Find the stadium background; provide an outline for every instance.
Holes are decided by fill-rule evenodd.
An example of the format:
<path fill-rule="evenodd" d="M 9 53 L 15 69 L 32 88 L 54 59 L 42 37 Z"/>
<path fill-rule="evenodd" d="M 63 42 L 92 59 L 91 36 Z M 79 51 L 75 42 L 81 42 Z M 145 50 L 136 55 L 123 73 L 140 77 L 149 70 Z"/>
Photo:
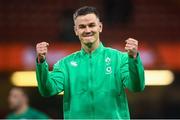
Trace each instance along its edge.
<path fill-rule="evenodd" d="M 73 27 L 72 15 L 75 9 L 85 5 L 95 6 L 100 12 L 103 24 L 104 24 L 103 31 L 101 35 L 101 39 L 104 45 L 119 49 L 123 51 L 124 40 L 130 37 L 139 40 L 140 51 L 144 65 L 146 70 L 168 70 L 172 72 L 174 77 L 173 82 L 167 85 L 155 85 L 147 86 L 144 92 L 140 93 L 131 93 L 127 91 L 129 102 L 130 110 L 132 118 L 180 118 L 180 97 L 179 93 L 180 89 L 180 4 L 179 0 L 108 0 L 30 0 L 0 0 L 0 118 L 4 118 L 10 110 L 9 111 L 7 100 L 8 92 L 15 84 L 12 83 L 12 77 L 15 72 L 20 71 L 31 71 L 35 70 L 35 60 L 36 56 L 35 51 L 35 44 L 41 41 L 46 41 L 50 43 L 48 58 L 51 67 L 59 59 L 75 51 L 80 49 L 79 40 L 74 36 Z M 30 104 L 34 107 L 46 113 L 53 118 L 63 118 L 62 104 L 63 96 L 55 96 L 48 98 L 41 97 L 36 87 L 28 87 L 22 86 L 26 91 L 30 98 Z"/>

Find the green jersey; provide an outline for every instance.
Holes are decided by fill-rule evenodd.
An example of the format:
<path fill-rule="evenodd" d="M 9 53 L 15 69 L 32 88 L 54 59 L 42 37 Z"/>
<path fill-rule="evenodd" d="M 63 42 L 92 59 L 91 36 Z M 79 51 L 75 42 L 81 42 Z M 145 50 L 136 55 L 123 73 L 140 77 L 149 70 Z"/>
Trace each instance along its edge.
<path fill-rule="evenodd" d="M 43 113 L 33 108 L 28 108 L 24 113 L 20 114 L 11 113 L 5 118 L 10 119 L 49 119 L 49 117 Z"/>
<path fill-rule="evenodd" d="M 124 53 L 114 49 L 105 47 L 101 43 L 98 48 L 94 50 L 91 54 L 86 53 L 83 49 L 68 56 L 58 61 L 53 67 L 53 71 L 49 72 L 48 67 L 46 60 L 36 64 L 36 72 L 39 90 L 42 96 L 52 96 L 64 91 L 64 98 L 63 102 L 64 116 L 65 119 L 72 119 L 77 118 L 81 119 L 85 118 L 90 119 L 99 119 L 97 118 L 106 119 L 129 119 L 130 117 L 128 107 L 127 98 L 125 92 L 126 87 L 131 91 L 137 92 L 143 90 L 145 86 L 144 79 L 144 69 L 142 63 L 140 59 L 139 52 L 136 59 L 129 57 L 127 53 Z"/>

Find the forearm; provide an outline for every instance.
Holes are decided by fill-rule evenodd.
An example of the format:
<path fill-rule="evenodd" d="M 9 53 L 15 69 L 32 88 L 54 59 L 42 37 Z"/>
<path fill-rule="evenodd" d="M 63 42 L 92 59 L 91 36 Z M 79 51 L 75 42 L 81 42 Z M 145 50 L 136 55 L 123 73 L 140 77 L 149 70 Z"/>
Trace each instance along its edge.
<path fill-rule="evenodd" d="M 42 96 L 51 96 L 57 94 L 57 90 L 52 81 L 52 79 L 51 79 L 49 74 L 50 74 L 48 69 L 48 65 L 46 61 L 45 61 L 41 63 L 36 63 L 36 75 L 38 84 L 38 88 Z"/>
<path fill-rule="evenodd" d="M 144 90 L 145 86 L 144 72 L 144 68 L 141 61 L 140 56 L 139 54 L 138 54 L 136 59 L 132 58 L 129 57 L 128 59 L 129 69 L 129 73 L 130 79 L 128 85 L 129 89 L 132 91 L 136 92 Z"/>

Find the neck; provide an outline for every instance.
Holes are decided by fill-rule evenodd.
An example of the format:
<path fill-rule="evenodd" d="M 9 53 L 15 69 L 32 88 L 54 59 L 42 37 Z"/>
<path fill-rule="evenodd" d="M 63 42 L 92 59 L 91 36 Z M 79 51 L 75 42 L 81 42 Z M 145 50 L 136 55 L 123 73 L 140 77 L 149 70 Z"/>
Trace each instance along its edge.
<path fill-rule="evenodd" d="M 97 49 L 100 43 L 100 41 L 98 39 L 97 41 L 93 43 L 83 44 L 82 45 L 83 50 L 84 49 L 86 53 L 91 53 L 96 49 Z"/>
<path fill-rule="evenodd" d="M 25 112 L 26 112 L 27 108 L 28 110 L 28 105 L 25 104 L 21 106 L 14 112 L 17 114 L 21 114 Z"/>

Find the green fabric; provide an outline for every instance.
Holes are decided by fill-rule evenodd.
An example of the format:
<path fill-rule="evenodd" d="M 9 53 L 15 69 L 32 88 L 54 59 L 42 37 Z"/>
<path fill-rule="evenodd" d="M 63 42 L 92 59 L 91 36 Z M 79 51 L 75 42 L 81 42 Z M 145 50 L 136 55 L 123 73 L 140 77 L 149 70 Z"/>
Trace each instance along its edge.
<path fill-rule="evenodd" d="M 136 59 L 129 57 L 127 53 L 124 53 L 114 49 L 105 47 L 101 43 L 98 48 L 91 53 L 92 54 L 87 54 L 83 49 L 68 56 L 58 61 L 54 66 L 52 72 L 48 72 L 48 65 L 46 60 L 41 64 L 36 63 L 36 72 L 39 90 L 42 96 L 52 96 L 64 91 L 64 119 L 75 118 L 81 118 L 96 119 L 100 118 L 105 119 L 129 119 L 130 117 L 128 107 L 127 98 L 125 92 L 125 88 L 127 88 L 131 91 L 137 92 L 143 90 L 145 86 L 144 79 L 144 69 L 140 59 L 139 52 Z"/>
<path fill-rule="evenodd" d="M 6 118 L 9 119 L 49 119 L 49 117 L 43 113 L 37 110 L 32 108 L 28 108 L 27 111 L 21 114 L 10 113 Z"/>

